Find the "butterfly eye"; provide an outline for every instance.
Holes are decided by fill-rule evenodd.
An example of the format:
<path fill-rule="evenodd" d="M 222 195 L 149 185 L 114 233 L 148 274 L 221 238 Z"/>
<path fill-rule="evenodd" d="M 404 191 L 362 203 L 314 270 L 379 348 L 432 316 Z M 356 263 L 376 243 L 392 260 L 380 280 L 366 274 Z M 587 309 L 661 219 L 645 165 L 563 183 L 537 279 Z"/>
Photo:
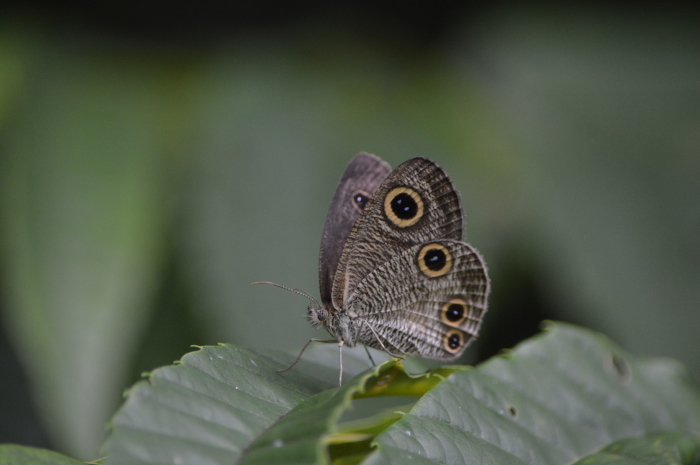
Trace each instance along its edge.
<path fill-rule="evenodd" d="M 417 258 L 419 268 L 427 277 L 436 277 L 441 276 L 449 272 L 452 266 L 452 257 L 448 249 L 443 245 L 436 243 L 432 243 L 422 247 Z"/>
<path fill-rule="evenodd" d="M 424 203 L 419 194 L 412 189 L 405 187 L 398 187 L 391 190 L 384 199 L 384 211 L 388 219 L 395 225 L 402 228 L 414 225 L 423 217 L 424 211 Z"/>
<path fill-rule="evenodd" d="M 442 307 L 440 316 L 442 321 L 446 324 L 452 326 L 460 326 L 462 322 L 466 319 L 467 311 L 467 305 L 465 301 L 459 298 L 455 298 L 446 303 Z"/>
<path fill-rule="evenodd" d="M 444 338 L 443 342 L 443 346 L 445 350 L 452 354 L 456 354 L 464 347 L 465 343 L 464 333 L 455 329 L 451 329 L 453 330 L 448 331 Z"/>
<path fill-rule="evenodd" d="M 353 198 L 353 203 L 361 212 L 365 207 L 370 197 L 366 192 L 362 191 L 358 191 L 353 194 L 352 200 Z"/>

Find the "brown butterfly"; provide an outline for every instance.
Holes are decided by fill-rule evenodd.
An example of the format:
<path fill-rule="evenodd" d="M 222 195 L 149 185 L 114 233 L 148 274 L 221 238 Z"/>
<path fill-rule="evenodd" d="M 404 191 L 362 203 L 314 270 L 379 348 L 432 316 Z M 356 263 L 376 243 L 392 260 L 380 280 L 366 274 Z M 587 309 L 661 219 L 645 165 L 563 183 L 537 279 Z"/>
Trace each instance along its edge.
<path fill-rule="evenodd" d="M 411 158 L 392 171 L 388 164 L 372 154 L 360 153 L 348 165 L 335 192 L 324 227 L 319 262 L 321 304 L 308 308 L 307 319 L 314 326 L 323 326 L 335 339 L 321 342 L 335 342 L 352 347 L 359 343 L 397 355 L 402 354 L 449 361 L 457 358 L 477 335 L 486 309 L 490 285 L 484 260 L 476 250 L 462 241 L 463 219 L 459 196 L 446 172 L 434 162 L 424 158 Z M 342 354 L 339 367 L 342 382 Z"/>

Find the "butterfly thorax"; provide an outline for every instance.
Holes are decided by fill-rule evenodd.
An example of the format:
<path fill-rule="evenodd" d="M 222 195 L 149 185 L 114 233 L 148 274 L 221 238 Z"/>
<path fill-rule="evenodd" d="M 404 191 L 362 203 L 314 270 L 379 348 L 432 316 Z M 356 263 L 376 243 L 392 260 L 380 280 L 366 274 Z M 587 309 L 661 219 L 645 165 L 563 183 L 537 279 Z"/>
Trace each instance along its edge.
<path fill-rule="evenodd" d="M 359 333 L 357 320 L 346 312 L 334 309 L 330 303 L 317 308 L 309 307 L 307 313 L 307 320 L 315 327 L 319 327 L 323 326 L 329 333 L 339 341 L 342 341 L 350 347 L 355 347 Z"/>

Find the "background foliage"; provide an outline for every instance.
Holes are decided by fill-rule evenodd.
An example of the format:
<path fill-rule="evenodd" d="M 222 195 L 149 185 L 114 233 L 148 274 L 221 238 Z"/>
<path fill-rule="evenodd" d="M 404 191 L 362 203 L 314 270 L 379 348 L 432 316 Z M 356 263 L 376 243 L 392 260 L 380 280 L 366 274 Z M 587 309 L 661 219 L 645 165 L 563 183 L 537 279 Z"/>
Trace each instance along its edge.
<path fill-rule="evenodd" d="M 305 301 L 279 290 L 248 286 L 251 281 L 270 280 L 316 293 L 317 251 L 326 210 L 344 165 L 359 151 L 374 152 L 395 166 L 413 156 L 429 156 L 445 167 L 461 192 L 467 220 L 467 239 L 485 255 L 495 284 L 483 336 L 464 362 L 475 362 L 530 335 L 544 317 L 576 322 L 602 331 L 635 354 L 676 356 L 699 380 L 700 228 L 700 42 L 696 13 L 682 10 L 518 7 L 447 2 L 430 12 L 388 2 L 330 7 L 311 2 L 284 6 L 251 2 L 232 5 L 212 1 L 200 4 L 40 2 L 5 7 L 0 18 L 0 391 L 0 441 L 44 446 L 84 459 L 95 459 L 109 417 L 139 373 L 180 358 L 190 345 L 232 342 L 245 347 L 296 349 L 317 333 L 303 321 Z"/>

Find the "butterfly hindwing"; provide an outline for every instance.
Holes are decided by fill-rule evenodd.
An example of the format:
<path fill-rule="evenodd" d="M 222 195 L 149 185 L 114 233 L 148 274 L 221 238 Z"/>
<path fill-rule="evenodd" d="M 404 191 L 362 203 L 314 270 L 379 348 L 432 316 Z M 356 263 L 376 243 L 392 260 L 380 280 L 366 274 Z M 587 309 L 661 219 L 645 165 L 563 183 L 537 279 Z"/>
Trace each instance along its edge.
<path fill-rule="evenodd" d="M 484 261 L 480 254 L 469 245 L 459 241 L 439 240 L 413 246 L 381 265 L 363 279 L 347 302 L 346 311 L 358 318 L 358 342 L 379 349 L 385 348 L 392 352 L 437 359 L 450 360 L 458 357 L 477 334 L 486 308 L 486 301 L 489 291 L 489 281 Z"/>
<path fill-rule="evenodd" d="M 374 155 L 363 152 L 354 157 L 345 170 L 340 180 L 331 203 L 324 227 L 319 258 L 319 276 L 321 297 L 323 304 L 330 304 L 333 279 L 343 247 L 350 231 L 369 200 L 383 181 L 391 171 L 390 165 Z"/>

